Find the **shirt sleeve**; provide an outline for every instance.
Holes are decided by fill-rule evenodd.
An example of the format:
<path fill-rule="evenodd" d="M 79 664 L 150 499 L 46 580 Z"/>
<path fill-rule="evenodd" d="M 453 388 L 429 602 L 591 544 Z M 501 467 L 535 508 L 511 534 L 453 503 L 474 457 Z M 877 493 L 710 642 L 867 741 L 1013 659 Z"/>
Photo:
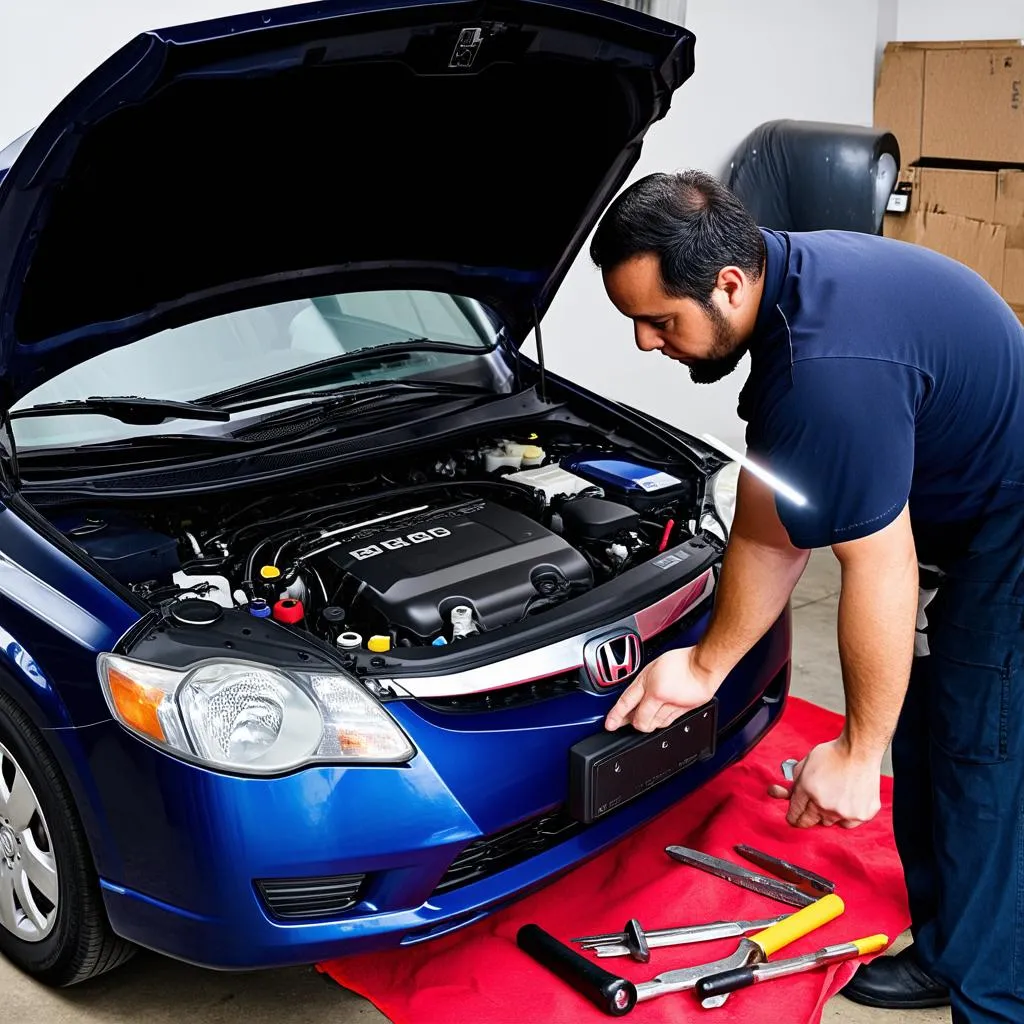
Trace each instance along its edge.
<path fill-rule="evenodd" d="M 751 421 L 747 438 L 749 456 L 796 492 L 797 498 L 776 492 L 776 507 L 793 545 L 803 549 L 825 547 L 870 535 L 894 521 L 909 499 L 914 467 L 916 413 L 925 394 L 925 381 L 920 371 L 897 362 L 853 357 L 800 360 L 792 367 L 792 383 Z"/>

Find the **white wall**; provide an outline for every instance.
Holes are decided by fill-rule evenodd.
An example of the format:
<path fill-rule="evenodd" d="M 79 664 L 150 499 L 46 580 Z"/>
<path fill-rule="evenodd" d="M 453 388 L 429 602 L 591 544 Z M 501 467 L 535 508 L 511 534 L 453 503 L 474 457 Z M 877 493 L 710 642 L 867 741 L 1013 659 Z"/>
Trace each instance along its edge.
<path fill-rule="evenodd" d="M 696 34 L 695 74 L 680 90 L 667 117 L 649 132 L 642 157 L 630 180 L 654 171 L 696 167 L 722 174 L 734 149 L 749 131 L 766 120 L 784 117 L 871 124 L 874 71 L 879 25 L 879 3 L 865 0 L 771 0 L 687 0 L 685 24 Z M 543 325 L 545 360 L 556 372 L 570 376 L 597 391 L 640 407 L 699 435 L 706 430 L 735 447 L 743 443 L 743 425 L 735 413 L 738 393 L 748 370 L 746 359 L 730 377 L 715 385 L 694 385 L 685 368 L 653 353 L 641 354 L 633 346 L 630 326 L 607 301 L 599 276 L 584 251 L 578 258 Z"/>
<path fill-rule="evenodd" d="M 39 122 L 69 90 L 102 61 L 139 32 L 266 7 L 286 6 L 299 0 L 273 0 L 263 4 L 249 0 L 0 0 L 0 148 Z"/>
<path fill-rule="evenodd" d="M 959 0 L 898 0 L 897 34 L 893 38 L 901 40 L 1014 39 L 1024 38 L 1024 0 L 973 0 L 969 3 Z"/>
<path fill-rule="evenodd" d="M 695 76 L 681 89 L 667 118 L 652 130 L 634 177 L 654 170 L 699 167 L 721 174 L 735 146 L 749 130 L 765 120 L 783 117 L 871 123 L 873 70 L 879 34 L 890 35 L 894 0 L 658 0 L 658 13 L 683 18 L 697 37 Z M 35 124 L 86 72 L 139 31 L 260 7 L 259 0 L 31 0 L 0 0 L 0 146 Z M 584 250 L 544 324 L 546 357 L 551 367 L 597 390 L 641 407 L 695 432 L 707 430 L 735 445 L 742 441 L 742 426 L 735 414 L 736 397 L 747 365 L 719 385 L 699 387 L 691 383 L 685 369 L 634 350 L 628 325 L 612 308 Z M 1007 9 L 1023 0 L 1007 0 Z"/>

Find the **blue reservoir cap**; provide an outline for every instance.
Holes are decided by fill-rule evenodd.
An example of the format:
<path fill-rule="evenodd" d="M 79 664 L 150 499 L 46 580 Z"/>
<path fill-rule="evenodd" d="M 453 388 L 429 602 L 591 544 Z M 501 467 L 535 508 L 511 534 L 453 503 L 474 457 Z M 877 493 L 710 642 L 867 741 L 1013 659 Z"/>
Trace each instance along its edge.
<path fill-rule="evenodd" d="M 249 611 L 251 616 L 262 618 L 271 617 L 272 611 L 266 600 L 261 598 L 254 598 L 249 604 Z"/>

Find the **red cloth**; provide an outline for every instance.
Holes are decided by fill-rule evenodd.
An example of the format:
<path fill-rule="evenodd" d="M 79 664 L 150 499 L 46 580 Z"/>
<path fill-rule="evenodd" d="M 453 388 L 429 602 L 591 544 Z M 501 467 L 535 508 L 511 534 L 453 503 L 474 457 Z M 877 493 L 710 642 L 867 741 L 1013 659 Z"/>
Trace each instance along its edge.
<path fill-rule="evenodd" d="M 580 935 L 619 931 L 633 916 L 647 929 L 729 920 L 769 918 L 795 909 L 671 860 L 663 848 L 680 844 L 744 864 L 732 846 L 743 842 L 831 878 L 847 909 L 840 917 L 772 955 L 775 960 L 879 932 L 895 939 L 909 923 L 905 889 L 891 828 L 891 778 L 882 779 L 882 810 L 872 821 L 853 830 L 834 828 L 793 829 L 785 821 L 786 802 L 766 796 L 768 785 L 781 779 L 780 761 L 803 756 L 813 744 L 836 737 L 842 717 L 793 697 L 776 726 L 746 758 L 732 765 L 703 788 L 610 849 L 541 890 L 468 928 L 414 947 L 335 960 L 318 966 L 340 984 L 368 998 L 396 1024 L 501 1024 L 526 1021 L 595 1022 L 611 1019 L 516 947 L 515 936 L 520 925 L 533 921 L 564 942 Z M 726 1024 L 818 1024 L 825 1003 L 852 977 L 857 960 L 757 985 L 733 994 L 721 1010 L 704 1011 L 693 993 L 673 994 L 639 1004 L 628 1017 L 644 1024 L 705 1020 Z M 709 962 L 734 952 L 737 938 L 654 950 L 647 966 L 625 957 L 593 960 L 615 973 L 640 982 L 666 970 Z"/>

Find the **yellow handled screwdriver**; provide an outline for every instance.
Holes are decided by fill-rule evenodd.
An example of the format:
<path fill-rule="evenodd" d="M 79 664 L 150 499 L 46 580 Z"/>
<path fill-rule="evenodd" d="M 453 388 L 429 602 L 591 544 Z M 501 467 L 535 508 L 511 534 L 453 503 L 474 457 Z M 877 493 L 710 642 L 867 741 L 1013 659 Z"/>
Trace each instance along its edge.
<path fill-rule="evenodd" d="M 829 894 L 787 917 L 782 921 L 748 938 L 741 939 L 736 951 L 730 956 L 708 964 L 664 972 L 653 979 L 636 985 L 637 1003 L 670 993 L 695 989 L 699 981 L 706 977 L 764 962 L 772 953 L 834 919 L 844 912 L 846 906 L 837 894 Z M 713 997 L 722 1000 L 717 1005 L 724 1003 L 728 993 Z"/>
<path fill-rule="evenodd" d="M 638 1002 L 673 993 L 692 990 L 703 977 L 763 962 L 772 953 L 839 916 L 845 909 L 842 899 L 834 894 L 830 894 L 750 937 L 741 939 L 736 951 L 730 956 L 707 964 L 664 972 L 649 981 L 637 984 L 602 969 L 534 924 L 523 925 L 517 932 L 517 945 L 535 960 L 577 990 L 610 1016 L 622 1016 L 632 1011 Z M 728 993 L 714 997 L 720 1006 L 728 997 Z"/>
<path fill-rule="evenodd" d="M 704 1008 L 715 1008 L 723 1005 L 727 994 L 750 985 L 806 971 L 880 951 L 888 946 L 890 940 L 883 933 L 852 941 L 825 946 L 812 953 L 772 962 L 764 962 L 736 968 L 703 977 L 696 983 L 695 990 Z"/>

